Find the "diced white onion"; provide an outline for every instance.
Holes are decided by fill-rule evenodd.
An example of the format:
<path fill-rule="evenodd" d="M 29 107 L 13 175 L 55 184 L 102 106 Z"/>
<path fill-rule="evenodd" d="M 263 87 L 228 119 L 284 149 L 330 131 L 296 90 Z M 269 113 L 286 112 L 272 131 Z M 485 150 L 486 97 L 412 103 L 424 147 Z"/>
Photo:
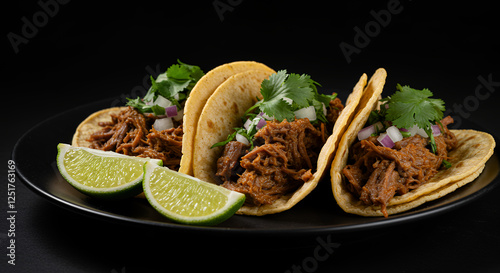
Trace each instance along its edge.
<path fill-rule="evenodd" d="M 164 108 L 166 108 L 170 106 L 172 106 L 172 102 L 164 97 L 160 95 L 159 95 L 155 101 L 154 100 L 154 104 Z"/>
<path fill-rule="evenodd" d="M 326 118 L 327 114 L 327 109 L 324 103 L 322 103 L 323 113 L 323 114 Z"/>
<path fill-rule="evenodd" d="M 390 126 L 386 131 L 388 135 L 394 143 L 395 143 L 403 139 L 403 137 L 399 130 L 396 126 Z"/>
<path fill-rule="evenodd" d="M 415 125 L 413 126 L 409 128 L 408 127 L 408 131 L 412 134 L 410 135 L 413 136 L 417 134 L 423 137 L 428 137 L 428 136 L 424 129 L 419 128 L 417 125 Z"/>
<path fill-rule="evenodd" d="M 394 142 L 392 140 L 386 133 L 382 133 L 377 139 L 379 143 L 383 146 L 388 148 L 392 148 L 394 146 Z"/>
<path fill-rule="evenodd" d="M 243 126 L 247 131 L 252 121 L 251 119 L 247 119 Z"/>
<path fill-rule="evenodd" d="M 384 128 L 381 122 L 376 122 L 378 123 L 373 124 L 362 129 L 358 132 L 358 140 L 360 141 L 369 137 L 373 134 L 374 134 L 378 131 L 380 131 Z"/>
<path fill-rule="evenodd" d="M 313 121 L 317 119 L 316 112 L 314 106 L 310 106 L 298 110 L 294 112 L 297 119 L 307 118 L 310 120 L 308 121 Z"/>
<path fill-rule="evenodd" d="M 176 113 L 178 114 L 172 118 L 176 121 L 179 121 L 183 119 L 184 113 L 184 109 L 182 109 Z"/>
<path fill-rule="evenodd" d="M 173 122 L 171 117 L 167 117 L 167 118 L 156 119 L 154 123 L 153 124 L 154 129 L 158 131 L 161 131 L 169 129 L 174 127 Z"/>
<path fill-rule="evenodd" d="M 249 145 L 249 142 L 247 138 L 242 135 L 237 133 L 236 135 L 236 139 L 237 141 L 242 143 L 246 145 Z"/>

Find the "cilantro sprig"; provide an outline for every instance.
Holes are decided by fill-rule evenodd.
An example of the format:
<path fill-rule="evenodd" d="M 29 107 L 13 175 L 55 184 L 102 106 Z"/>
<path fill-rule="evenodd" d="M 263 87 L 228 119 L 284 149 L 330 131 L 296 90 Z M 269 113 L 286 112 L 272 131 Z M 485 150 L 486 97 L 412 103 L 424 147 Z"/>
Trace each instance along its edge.
<path fill-rule="evenodd" d="M 237 133 L 243 136 L 249 141 L 252 150 L 254 136 L 257 131 L 256 126 L 262 117 L 258 113 L 254 113 L 256 108 L 279 122 L 286 120 L 291 121 L 295 120 L 295 111 L 306 107 L 313 106 L 316 112 L 317 120 L 327 122 L 324 112 L 324 107 L 328 107 L 331 100 L 335 99 L 336 95 L 326 95 L 318 93 L 317 86 L 322 86 L 313 80 L 306 74 L 301 75 L 292 73 L 288 75 L 286 70 L 280 70 L 261 83 L 260 93 L 264 98 L 248 109 L 242 118 L 244 122 L 248 119 L 252 120 L 247 129 L 243 128 L 234 128 L 235 132 L 228 136 L 226 140 L 213 145 L 212 148 L 222 146 L 235 139 Z"/>
<path fill-rule="evenodd" d="M 409 128 L 415 125 L 424 130 L 443 118 L 443 111 L 445 111 L 444 100 L 430 98 L 434 94 L 428 89 L 419 90 L 397 84 L 397 92 L 387 99 L 388 105 L 386 119 L 392 121 L 393 125 L 399 128 Z"/>
<path fill-rule="evenodd" d="M 150 78 L 152 85 L 151 87 L 143 98 L 138 97 L 134 99 L 127 98 L 128 101 L 126 105 L 134 107 L 141 113 L 153 113 L 157 115 L 161 115 L 165 114 L 165 109 L 160 106 L 152 104 L 159 96 L 161 96 L 167 99 L 177 106 L 180 111 L 181 107 L 181 104 L 188 96 L 193 87 L 204 74 L 200 67 L 183 63 L 179 60 L 177 60 L 178 64 L 174 64 L 168 68 L 166 72 L 159 75 L 156 80 L 151 75 Z"/>
<path fill-rule="evenodd" d="M 440 122 L 443 117 L 443 112 L 445 111 L 444 100 L 431 98 L 433 94 L 429 89 L 425 88 L 421 90 L 416 89 L 406 86 L 396 85 L 397 90 L 393 95 L 381 100 L 383 103 L 380 110 L 370 112 L 369 123 L 372 124 L 379 122 L 389 121 L 395 126 L 401 129 L 408 129 L 416 125 L 425 131 L 429 138 L 432 151 L 436 154 L 436 146 L 431 126 Z"/>

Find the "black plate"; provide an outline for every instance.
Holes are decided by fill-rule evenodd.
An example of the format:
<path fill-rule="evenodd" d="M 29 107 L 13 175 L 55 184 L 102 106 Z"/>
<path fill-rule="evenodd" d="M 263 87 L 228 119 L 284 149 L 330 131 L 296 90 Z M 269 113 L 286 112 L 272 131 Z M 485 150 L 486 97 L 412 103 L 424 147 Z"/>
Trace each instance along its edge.
<path fill-rule="evenodd" d="M 37 125 L 22 136 L 16 144 L 13 151 L 13 159 L 16 163 L 18 175 L 30 189 L 56 204 L 72 211 L 106 220 L 177 230 L 216 233 L 229 235 L 242 234 L 277 235 L 333 233 L 365 230 L 410 222 L 437 215 L 456 208 L 478 198 L 493 188 L 499 181 L 499 160 L 495 152 L 487 163 L 483 172 L 476 180 L 441 198 L 404 213 L 391 216 L 386 219 L 382 217 L 369 218 L 345 213 L 337 206 L 330 189 L 329 177 L 320 183 L 318 188 L 292 209 L 282 213 L 258 217 L 236 215 L 225 222 L 213 227 L 202 227 L 190 226 L 173 223 L 156 212 L 145 200 L 137 198 L 118 202 L 108 202 L 92 199 L 82 194 L 69 185 L 58 172 L 55 161 L 58 143 L 70 143 L 74 132 L 79 123 L 92 113 L 98 110 L 110 107 L 113 100 L 109 99 L 78 107 L 53 117 Z M 461 127 L 481 130 L 477 125 L 464 121 Z"/>

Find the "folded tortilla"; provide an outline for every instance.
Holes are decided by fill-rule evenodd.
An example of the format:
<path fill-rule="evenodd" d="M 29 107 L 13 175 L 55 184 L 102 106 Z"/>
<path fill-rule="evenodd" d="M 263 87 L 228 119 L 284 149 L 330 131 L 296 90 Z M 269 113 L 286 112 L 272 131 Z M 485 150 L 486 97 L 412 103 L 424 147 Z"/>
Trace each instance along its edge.
<path fill-rule="evenodd" d="M 441 197 L 474 180 L 482 171 L 486 162 L 494 152 L 495 140 L 490 134 L 473 130 L 449 130 L 457 137 L 458 143 L 457 147 L 448 153 L 449 161 L 452 165 L 449 169 L 441 170 L 427 182 L 419 187 L 403 195 L 393 197 L 387 204 L 387 211 L 389 215 L 406 211 Z M 386 76 L 385 70 L 379 69 L 373 75 L 364 92 L 355 117 L 343 135 L 331 167 L 331 181 L 333 194 L 338 205 L 346 212 L 363 216 L 384 216 L 379 205 L 366 205 L 347 190 L 342 171 L 348 162 L 349 149 L 356 139 L 358 132 L 366 125 L 370 112 L 378 107 L 378 101 L 382 91 Z"/>
<path fill-rule="evenodd" d="M 207 100 L 215 91 L 218 86 L 230 77 L 238 73 L 251 70 L 259 71 L 263 71 L 270 74 L 275 72 L 264 64 L 252 61 L 237 61 L 219 66 L 206 73 L 197 83 L 192 89 L 184 107 L 182 151 L 183 155 L 181 159 L 179 172 L 192 175 L 192 148 L 196 133 L 196 128 L 200 114 Z M 110 114 L 118 114 L 127 107 L 113 107 L 95 112 L 85 119 L 77 128 L 72 141 L 73 146 L 87 147 L 91 144 L 88 140 L 93 133 L 103 129 L 99 126 L 99 122 L 110 122 Z"/>
<path fill-rule="evenodd" d="M 242 123 L 241 118 L 247 109 L 254 105 L 261 98 L 260 87 L 263 80 L 269 77 L 271 73 L 260 71 L 249 71 L 234 75 L 219 86 L 207 102 L 202 112 L 198 123 L 197 134 L 194 144 L 193 168 L 194 176 L 202 180 L 217 183 L 216 175 L 217 167 L 217 161 L 223 151 L 223 147 L 209 148 L 215 143 L 223 141 L 233 132 L 235 127 L 241 127 Z M 311 192 L 317 185 L 325 173 L 331 161 L 341 137 L 347 126 L 351 122 L 367 81 L 367 75 L 363 74 L 349 96 L 342 111 L 335 124 L 332 132 L 320 152 L 317 164 L 317 170 L 313 172 L 313 178 L 306 182 L 294 192 L 283 196 L 272 204 L 259 206 L 249 206 L 245 205 L 236 213 L 248 215 L 263 215 L 281 212 L 291 208 Z"/>
<path fill-rule="evenodd" d="M 181 159 L 179 172 L 185 173 L 189 175 L 193 175 L 192 161 L 193 155 L 193 147 L 197 130 L 197 124 L 204 106 L 211 95 L 215 92 L 216 88 L 233 75 L 243 72 L 252 70 L 261 71 L 265 73 L 274 73 L 276 72 L 264 64 L 252 61 L 238 61 L 221 65 L 211 70 L 200 79 L 192 90 L 184 108 L 185 114 L 183 121 L 184 130 L 182 151 L 183 155 Z"/>
<path fill-rule="evenodd" d="M 111 120 L 110 115 L 113 114 L 117 115 L 128 107 L 112 107 L 114 108 L 109 108 L 98 111 L 88 116 L 85 120 L 80 123 L 75 132 L 72 139 L 72 146 L 79 147 L 89 147 L 91 143 L 89 140 L 91 135 L 96 132 L 102 130 L 102 127 L 98 125 L 101 122 L 108 122 Z"/>

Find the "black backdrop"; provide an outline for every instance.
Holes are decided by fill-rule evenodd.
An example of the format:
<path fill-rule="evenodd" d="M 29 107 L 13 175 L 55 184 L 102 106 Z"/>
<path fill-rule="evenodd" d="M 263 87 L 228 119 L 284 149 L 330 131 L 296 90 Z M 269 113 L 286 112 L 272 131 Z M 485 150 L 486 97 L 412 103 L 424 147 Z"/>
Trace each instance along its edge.
<path fill-rule="evenodd" d="M 337 91 L 344 100 L 362 72 L 370 75 L 380 66 L 388 71 L 385 94 L 392 92 L 398 83 L 429 89 L 446 101 L 447 108 L 457 121 L 468 119 L 496 136 L 500 135 L 498 105 L 500 84 L 498 11 L 493 8 L 493 1 L 437 3 L 430 1 L 350 1 L 318 4 L 314 1 L 263 1 L 231 0 L 167 2 L 142 1 L 97 4 L 78 1 L 40 0 L 4 4 L 3 57 L 2 106 L 2 159 L 5 166 L 16 141 L 26 130 L 57 113 L 105 98 L 135 96 L 148 89 L 148 74 L 162 72 L 177 59 L 200 66 L 206 71 L 223 63 L 239 60 L 253 60 L 262 62 L 277 70 L 309 74 L 323 86 L 323 92 Z M 172 234 L 105 222 L 73 214 L 49 203 L 20 185 L 17 190 L 19 211 L 16 266 L 7 266 L 7 222 L 1 220 L 0 268 L 7 268 L 8 272 L 143 272 L 140 268 L 172 270 L 177 267 L 226 269 L 226 261 L 235 270 L 258 269 L 275 272 L 299 270 L 340 272 L 365 271 L 374 268 L 378 271 L 411 272 L 447 270 L 499 271 L 500 234 L 499 207 L 495 199 L 500 192 L 498 188 L 472 204 L 437 218 L 388 229 L 324 237 L 341 244 L 328 258 L 315 264 L 309 261 L 318 243 L 316 238 L 291 238 L 287 241 L 253 244 L 246 238 L 201 238 L 191 234 Z M 1 209 L 6 212 L 7 193 L 0 187 Z"/>

